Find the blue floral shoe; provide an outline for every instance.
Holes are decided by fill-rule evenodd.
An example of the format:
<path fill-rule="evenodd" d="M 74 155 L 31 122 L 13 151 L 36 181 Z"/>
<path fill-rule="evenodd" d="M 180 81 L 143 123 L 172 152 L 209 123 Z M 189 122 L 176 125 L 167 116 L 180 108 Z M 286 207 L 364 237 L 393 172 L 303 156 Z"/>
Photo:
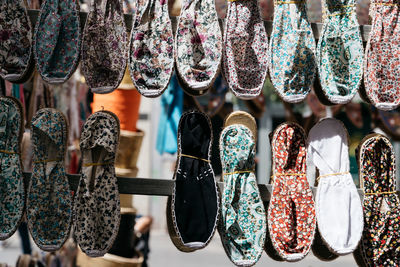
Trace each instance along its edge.
<path fill-rule="evenodd" d="M 42 5 L 40 14 L 35 28 L 34 43 L 33 49 L 36 62 L 36 67 L 44 81 L 53 84 L 60 84 L 65 82 L 69 79 L 76 69 L 79 61 L 81 41 L 81 33 L 79 13 L 80 9 L 78 0 L 45 0 Z"/>
<path fill-rule="evenodd" d="M 17 99 L 10 97 L 0 97 L 0 240 L 4 240 L 10 237 L 17 229 L 22 219 L 25 207 L 25 190 L 21 162 L 21 143 L 24 130 L 24 126 L 23 109 L 21 104 Z"/>
<path fill-rule="evenodd" d="M 33 162 L 32 175 L 28 189 L 27 206 L 27 217 L 29 230 L 34 241 L 40 249 L 47 251 L 54 251 L 60 249 L 69 236 L 72 221 L 72 196 L 65 170 L 65 157 L 67 149 L 68 132 L 67 122 L 64 116 L 60 111 L 50 108 L 46 108 L 38 111 L 32 119 L 31 126 L 31 137 L 33 149 Z"/>
<path fill-rule="evenodd" d="M 91 115 L 86 121 L 83 127 L 80 142 L 80 147 L 82 155 L 82 162 L 81 177 L 75 198 L 74 209 L 74 227 L 76 240 L 83 252 L 90 257 L 99 257 L 104 255 L 111 248 L 118 233 L 120 221 L 120 201 L 114 164 L 119 141 L 119 132 L 120 130 L 119 121 L 116 115 L 108 111 L 100 111 Z"/>

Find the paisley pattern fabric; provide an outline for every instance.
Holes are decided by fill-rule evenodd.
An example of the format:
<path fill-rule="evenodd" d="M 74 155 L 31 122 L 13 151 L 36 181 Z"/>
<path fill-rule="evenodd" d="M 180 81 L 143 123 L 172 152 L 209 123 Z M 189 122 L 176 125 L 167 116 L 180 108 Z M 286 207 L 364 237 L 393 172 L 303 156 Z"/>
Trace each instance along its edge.
<path fill-rule="evenodd" d="M 113 91 L 118 87 L 122 80 L 126 69 L 128 56 L 128 40 L 123 13 L 123 5 L 121 0 L 93 0 L 91 8 L 85 26 L 83 34 L 82 47 L 82 65 L 81 69 L 84 76 L 89 87 L 93 93 L 109 93 Z"/>
<path fill-rule="evenodd" d="M 167 87 L 173 73 L 174 58 L 172 25 L 169 17 L 168 8 L 168 4 L 166 0 L 142 0 L 137 3 L 139 7 L 136 12 L 131 33 L 129 56 L 129 64 L 132 80 L 139 93 L 146 97 L 156 97 L 161 95 Z"/>
<path fill-rule="evenodd" d="M 66 119 L 61 112 L 50 108 L 40 109 L 32 119 L 31 136 L 33 151 L 33 160 L 32 175 L 28 189 L 27 206 L 27 215 L 28 225 L 32 238 L 40 249 L 47 251 L 54 251 L 60 249 L 69 236 L 72 220 L 72 196 L 65 170 L 65 158 L 67 147 L 68 136 Z"/>
<path fill-rule="evenodd" d="M 178 152 L 177 167 L 174 176 L 175 183 L 172 196 L 171 208 L 174 227 L 180 244 L 174 243 L 179 248 L 184 247 L 183 251 L 194 249 L 200 249 L 206 246 L 211 240 L 216 229 L 219 210 L 219 196 L 216 182 L 210 159 L 211 157 L 212 133 L 211 122 L 208 116 L 201 112 L 195 111 L 191 111 L 183 114 L 180 120 L 178 130 Z"/>
<path fill-rule="evenodd" d="M 364 229 L 360 246 L 364 262 L 368 266 L 395 266 L 399 264 L 400 260 L 400 204 L 399 199 L 396 193 L 396 186 L 395 153 L 393 147 L 388 139 L 381 135 L 373 134 L 364 138 L 359 147 L 359 164 L 360 168 L 359 173 L 361 187 L 364 189 L 364 198 L 363 202 L 364 212 Z"/>
<path fill-rule="evenodd" d="M 365 56 L 365 89 L 367 97 L 376 108 L 383 110 L 391 110 L 397 108 L 400 104 L 400 0 L 372 0 L 370 7 L 370 16 L 372 19 L 372 26 L 369 39 L 367 44 Z"/>
<path fill-rule="evenodd" d="M 344 104 L 350 101 L 357 92 L 360 86 L 363 73 L 363 46 L 356 14 L 356 0 L 324 0 L 323 3 L 324 16 L 322 33 L 318 43 L 317 52 L 319 76 L 322 88 L 322 92 L 316 95 L 325 97 L 328 101 L 334 104 Z"/>
<path fill-rule="evenodd" d="M 80 142 L 80 147 L 82 154 L 82 163 L 81 176 L 75 198 L 73 219 L 76 239 L 82 251 L 87 255 L 91 257 L 99 257 L 104 255 L 112 246 L 117 235 L 120 222 L 120 201 L 114 164 L 119 141 L 119 121 L 116 115 L 108 111 L 99 111 L 88 117 L 83 127 Z"/>
<path fill-rule="evenodd" d="M 326 118 L 316 124 L 310 131 L 308 138 L 308 146 L 307 150 L 308 162 L 308 169 L 315 171 L 315 167 L 319 170 L 318 185 L 315 202 L 318 228 L 321 238 L 331 251 L 338 255 L 345 255 L 351 253 L 356 249 L 361 238 L 363 227 L 363 212 L 360 198 L 352 177 L 349 172 L 350 168 L 348 138 L 348 133 L 341 122 L 332 118 Z"/>
<path fill-rule="evenodd" d="M 180 80 L 183 84 L 183 88 L 188 94 L 195 95 L 199 95 L 204 94 L 209 87 L 211 87 L 217 77 L 221 63 L 222 53 L 222 36 L 215 5 L 213 0 L 184 0 L 177 26 L 177 30 L 175 42 L 175 54 L 176 70 Z"/>
<path fill-rule="evenodd" d="M 286 102 L 295 103 L 303 101 L 310 91 L 316 72 L 315 47 L 315 41 L 311 27 L 308 20 L 306 2 L 301 0 L 292 1 L 286 0 L 282 1 L 278 0 L 274 0 L 275 5 L 274 12 L 273 28 L 271 36 L 270 47 L 270 55 L 269 70 L 272 83 L 280 97 Z"/>
<path fill-rule="evenodd" d="M 240 0 L 238 1 L 228 1 L 228 7 L 225 25 L 224 40 L 224 54 L 223 63 L 225 79 L 229 87 L 236 96 L 243 99 L 251 99 L 257 97 L 261 92 L 267 74 L 268 52 L 268 37 L 265 29 L 263 20 L 261 18 L 257 0 Z"/>
<path fill-rule="evenodd" d="M 304 130 L 298 125 L 294 123 L 283 123 L 274 131 L 272 142 L 272 152 L 273 164 L 272 168 L 273 176 L 273 190 L 268 210 L 268 226 L 273 246 L 282 258 L 288 261 L 297 261 L 303 259 L 308 253 L 311 247 L 313 241 L 316 225 L 316 220 L 313 196 L 306 177 L 306 143 Z"/>
<path fill-rule="evenodd" d="M 40 15 L 36 24 L 33 49 L 35 57 L 37 69 L 44 81 L 53 84 L 58 84 L 66 82 L 71 76 L 75 70 L 79 61 L 81 41 L 80 19 L 79 14 L 80 9 L 78 0 L 45 0 L 42 5 Z"/>
<path fill-rule="evenodd" d="M 25 190 L 24 186 L 20 153 L 22 136 L 24 131 L 23 120 L 23 111 L 21 103 L 17 99 L 9 97 L 0 97 L 0 240 L 5 240 L 15 233 L 23 216 L 25 205 Z"/>
<path fill-rule="evenodd" d="M 223 171 L 224 189 L 222 196 L 221 214 L 219 226 L 219 231 L 223 245 L 227 255 L 234 264 L 238 266 L 250 266 L 255 264 L 259 259 L 263 251 L 266 234 L 266 216 L 264 206 L 259 191 L 254 172 L 255 162 L 254 163 L 256 145 L 255 140 L 249 128 L 239 124 L 235 124 L 225 128 L 221 134 L 220 141 L 220 154 Z"/>
<path fill-rule="evenodd" d="M 22 0 L 18 0 L 10 1 L 4 0 L 0 2 L 0 77 L 11 82 L 23 82 L 30 76 L 32 68 L 32 35 L 31 24 L 24 1 Z"/>

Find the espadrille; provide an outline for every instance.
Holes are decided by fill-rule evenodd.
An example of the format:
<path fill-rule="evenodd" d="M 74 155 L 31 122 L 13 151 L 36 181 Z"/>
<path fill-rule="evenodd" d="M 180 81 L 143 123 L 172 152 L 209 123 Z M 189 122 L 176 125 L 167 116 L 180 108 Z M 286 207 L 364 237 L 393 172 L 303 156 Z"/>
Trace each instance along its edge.
<path fill-rule="evenodd" d="M 169 17 L 168 8 L 168 2 L 164 0 L 142 0 L 138 2 L 138 7 L 135 14 L 130 38 L 129 61 L 130 74 L 133 82 L 139 93 L 146 97 L 156 97 L 161 95 L 167 87 L 173 73 L 174 61 L 174 42 L 171 22 Z"/>
<path fill-rule="evenodd" d="M 114 164 L 119 141 L 119 121 L 115 114 L 108 111 L 99 111 L 88 117 L 83 127 L 80 142 L 80 148 L 82 155 L 82 163 L 81 176 L 74 202 L 74 213 L 73 218 L 75 235 L 77 242 L 84 253 L 91 257 L 99 257 L 104 255 L 112 246 L 118 232 L 120 220 L 120 201 Z"/>
<path fill-rule="evenodd" d="M 318 229 L 322 239 L 331 251 L 338 255 L 345 255 L 353 252 L 357 247 L 361 237 L 363 229 L 363 212 L 360 198 L 349 170 L 350 166 L 348 151 L 348 133 L 341 122 L 332 118 L 326 118 L 317 123 L 309 132 L 307 154 L 311 163 L 318 169 L 319 177 L 317 178 L 318 184 L 315 200 Z"/>
<path fill-rule="evenodd" d="M 273 175 L 272 188 L 273 190 L 268 210 L 268 225 L 271 239 L 274 247 L 280 257 L 287 261 L 298 261 L 304 258 L 308 253 L 313 242 L 316 224 L 315 210 L 313 196 L 306 177 L 306 143 L 304 130 L 298 125 L 294 123 L 283 123 L 274 131 L 271 144 L 272 150 L 272 171 Z"/>
<path fill-rule="evenodd" d="M 384 110 L 391 110 L 397 108 L 400 104 L 400 24 L 398 23 L 400 19 L 400 0 L 372 0 L 370 7 L 370 16 L 372 19 L 372 26 L 367 45 L 365 55 L 364 65 L 365 75 L 365 89 L 367 97 L 376 108 Z"/>
<path fill-rule="evenodd" d="M 32 174 L 28 188 L 27 203 L 27 218 L 29 230 L 34 241 L 40 249 L 47 251 L 55 251 L 61 248 L 69 236 L 72 222 L 72 196 L 65 170 L 65 156 L 67 151 L 68 131 L 67 121 L 63 114 L 59 111 L 49 108 L 40 109 L 32 119 L 31 126 L 31 137 L 33 149 L 33 161 Z"/>
<path fill-rule="evenodd" d="M 17 99 L 10 97 L 0 97 L 0 164 L 0 175 L 1 179 L 0 188 L 0 240 L 5 240 L 15 233 L 22 219 L 25 207 L 25 188 L 23 178 L 21 162 L 21 143 L 24 130 L 24 124 L 23 109 L 21 104 Z"/>
<path fill-rule="evenodd" d="M 311 89 L 316 72 L 315 47 L 315 41 L 311 25 L 308 20 L 306 1 L 300 0 L 291 1 L 289 0 L 274 0 L 274 13 L 273 28 L 270 43 L 270 54 L 269 69 L 271 81 L 278 95 L 285 101 L 291 103 L 295 103 L 303 101 Z"/>
<path fill-rule="evenodd" d="M 362 260 L 366 266 L 397 266 L 400 262 L 400 204 L 398 195 L 396 193 L 396 175 L 395 152 L 393 147 L 387 137 L 377 134 L 372 134 L 365 137 L 361 142 L 357 150 L 359 168 L 360 186 L 364 191 L 363 207 L 364 211 L 364 229 L 360 245 Z"/>
<path fill-rule="evenodd" d="M 225 78 L 229 87 L 236 96 L 242 99 L 251 99 L 257 97 L 261 92 L 267 74 L 268 54 L 268 37 L 260 13 L 257 0 L 241 0 L 237 1 L 228 1 L 228 7 L 224 30 L 224 47 L 223 70 Z"/>
<path fill-rule="evenodd" d="M 183 114 L 180 120 L 178 131 L 178 156 L 174 178 L 175 182 L 171 202 L 171 208 L 173 224 L 176 233 L 179 239 L 178 242 L 173 242 L 179 249 L 183 250 L 200 249 L 206 246 L 212 238 L 217 226 L 217 221 L 219 210 L 219 197 L 214 174 L 211 164 L 210 158 L 212 139 L 213 139 L 210 119 L 205 114 L 198 111 L 191 111 Z"/>
<path fill-rule="evenodd" d="M 84 29 L 82 41 L 82 72 L 89 87 L 93 93 L 98 93 L 103 94 L 112 92 L 118 87 L 122 80 L 126 69 L 128 57 L 128 38 L 123 13 L 123 5 L 121 0 L 93 0 Z"/>
<path fill-rule="evenodd" d="M 184 85 L 183 88 L 189 95 L 199 95 L 204 94 L 213 83 L 218 75 L 221 63 L 222 53 L 222 36 L 215 5 L 213 0 L 183 0 L 180 16 L 177 25 L 177 29 L 175 41 L 175 60 L 177 76 L 179 76 L 180 82 Z"/>
<path fill-rule="evenodd" d="M 349 102 L 357 92 L 360 86 L 363 74 L 363 45 L 356 14 L 356 0 L 323 0 L 323 26 L 321 38 L 319 40 L 317 50 L 317 56 L 319 76 L 322 91 L 317 92 L 317 96 L 321 97 L 333 104 L 344 104 Z"/>
<path fill-rule="evenodd" d="M 14 1 L 2 1 L 0 4 L 0 77 L 14 83 L 24 83 L 31 75 L 34 67 L 32 49 L 32 26 L 27 11 L 27 3 L 23 0 L 18 0 Z"/>
<path fill-rule="evenodd" d="M 256 133 L 256 126 L 254 118 L 250 114 L 243 112 L 234 112 L 226 119 L 220 139 L 220 154 L 223 173 L 224 190 L 222 194 L 221 213 L 219 225 L 219 232 L 223 246 L 228 257 L 236 266 L 252 266 L 259 260 L 262 254 L 266 235 L 266 216 L 264 207 L 258 187 L 254 171 L 255 165 Z"/>
<path fill-rule="evenodd" d="M 80 9 L 78 0 L 45 0 L 42 5 L 39 17 L 35 28 L 34 43 L 33 50 L 36 62 L 36 67 L 44 81 L 53 84 L 58 84 L 66 82 L 74 72 L 77 67 L 79 61 L 81 41 L 81 33 L 79 13 Z"/>

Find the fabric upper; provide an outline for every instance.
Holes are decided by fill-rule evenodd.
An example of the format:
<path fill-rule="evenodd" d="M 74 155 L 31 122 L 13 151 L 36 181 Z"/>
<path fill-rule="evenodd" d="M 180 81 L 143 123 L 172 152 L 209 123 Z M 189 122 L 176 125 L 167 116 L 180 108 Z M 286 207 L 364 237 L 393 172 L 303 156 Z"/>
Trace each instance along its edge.
<path fill-rule="evenodd" d="M 350 167 L 348 149 L 348 139 L 346 130 L 341 122 L 332 118 L 320 120 L 311 130 L 308 137 L 308 149 L 307 154 L 313 164 L 319 171 L 320 178 L 316 196 L 316 210 L 318 225 L 318 229 L 322 238 L 331 250 L 340 255 L 351 253 L 356 249 L 360 240 L 363 228 L 363 212 L 360 198 L 357 189 L 349 172 Z"/>
<path fill-rule="evenodd" d="M 266 216 L 264 206 L 259 191 L 254 171 L 255 164 L 254 160 L 255 156 L 255 140 L 250 130 L 246 127 L 239 124 L 235 124 L 225 128 L 221 134 L 220 141 L 220 154 L 223 172 L 224 186 L 224 190 L 222 195 L 221 216 L 219 226 L 219 231 L 222 243 L 227 254 L 231 261 L 238 266 L 249 266 L 253 265 L 258 261 L 262 254 L 266 235 Z"/>
<path fill-rule="evenodd" d="M 25 191 L 22 172 L 20 153 L 20 148 L 23 130 L 23 119 L 22 106 L 16 100 L 9 97 L 0 97 L 0 171 L 0 240 L 4 240 L 10 237 L 17 229 L 22 218 L 25 206 Z"/>
<path fill-rule="evenodd" d="M 1 1 L 0 6 L 0 75 L 3 79 L 11 81 L 17 81 L 24 77 L 29 69 L 31 63 L 32 49 L 32 36 L 31 23 L 23 0 L 16 0 L 10 1 Z"/>
<path fill-rule="evenodd" d="M 319 76 L 323 93 L 329 101 L 335 104 L 343 104 L 349 102 L 357 92 L 360 86 L 363 73 L 363 45 L 356 14 L 356 0 L 323 0 L 324 18 L 324 23 L 320 40 L 319 38 L 317 52 Z"/>
<path fill-rule="evenodd" d="M 169 17 L 167 0 L 141 0 L 134 20 L 131 35 L 129 55 L 129 65 L 132 79 L 137 89 L 143 96 L 150 97 L 156 97 L 162 94 L 167 87 L 173 73 L 174 61 L 174 57 L 172 25 Z"/>
<path fill-rule="evenodd" d="M 257 97 L 260 93 L 267 75 L 268 51 L 268 37 L 265 29 L 263 20 L 261 18 L 257 0 L 248 0 L 244 1 L 228 1 L 228 7 L 224 31 L 224 75 L 229 87 L 236 96 L 243 99 L 251 99 Z"/>
<path fill-rule="evenodd" d="M 79 1 L 75 0 L 45 0 L 42 5 L 40 15 L 36 25 L 34 39 L 34 52 L 37 69 L 44 81 L 54 84 L 64 83 L 69 79 L 75 70 L 79 61 L 81 41 L 80 23 L 79 10 L 80 12 Z"/>
<path fill-rule="evenodd" d="M 393 147 L 388 139 L 384 136 L 375 134 L 366 137 L 360 145 L 359 152 L 360 182 L 364 190 L 364 198 L 363 202 L 364 212 L 364 229 L 361 242 L 361 249 L 365 263 L 369 266 L 396 266 L 400 261 L 400 204 L 399 199 L 396 193 L 396 178 L 395 153 Z"/>
<path fill-rule="evenodd" d="M 218 74 L 221 62 L 222 52 L 222 36 L 215 5 L 213 0 L 186 0 L 182 2 L 182 7 L 178 22 L 175 43 L 175 61 L 177 74 L 184 85 L 183 88 L 187 87 L 192 90 L 200 92 L 211 87 Z"/>
<path fill-rule="evenodd" d="M 121 0 L 93 0 L 91 8 L 83 31 L 82 50 L 82 72 L 90 89 L 94 93 L 109 93 L 113 91 L 118 87 L 122 80 L 126 69 L 128 56 L 128 38 L 123 13 L 123 5 Z"/>
<path fill-rule="evenodd" d="M 370 7 L 370 16 L 372 19 L 372 26 L 366 49 L 364 64 L 365 62 L 365 75 L 364 79 L 366 95 L 376 108 L 384 110 L 391 110 L 397 108 L 400 104 L 400 0 L 372 0 Z"/>
<path fill-rule="evenodd" d="M 215 178 L 211 163 L 203 160 L 210 160 L 210 150 L 212 139 L 211 123 L 206 115 L 199 112 L 196 111 L 183 114 L 181 118 L 178 130 L 178 140 L 179 144 L 178 165 L 175 176 L 175 186 L 172 201 L 173 208 L 172 212 L 176 229 L 184 246 L 197 249 L 205 246 L 211 239 L 216 228 L 219 209 L 219 200 Z"/>
<path fill-rule="evenodd" d="M 72 196 L 65 170 L 65 159 L 68 137 L 67 126 L 67 122 L 63 114 L 55 109 L 46 108 L 38 111 L 32 119 L 32 124 L 31 138 L 33 149 L 33 168 L 28 191 L 27 208 L 27 215 L 28 225 L 33 239 L 40 249 L 47 251 L 54 251 L 60 249 L 69 236 L 72 221 Z"/>
<path fill-rule="evenodd" d="M 106 111 L 99 111 L 88 117 L 83 127 L 80 142 L 80 147 L 82 154 L 82 165 L 80 182 L 77 190 L 75 199 L 74 216 L 75 234 L 77 242 L 84 253 L 91 257 L 99 257 L 104 255 L 112 246 L 118 232 L 120 220 L 120 202 L 116 175 L 114 165 L 119 139 L 119 122 L 117 117 L 113 113 Z"/>
<path fill-rule="evenodd" d="M 273 190 L 268 210 L 268 226 L 272 243 L 280 257 L 288 261 L 298 261 L 305 257 L 308 253 L 311 247 L 313 241 L 316 224 L 315 210 L 313 196 L 306 177 L 306 143 L 304 130 L 296 124 L 292 123 L 283 123 L 274 131 L 272 142 L 273 164 L 272 168 L 273 174 Z"/>
<path fill-rule="evenodd" d="M 274 0 L 274 12 L 273 29 L 271 34 L 269 71 L 272 83 L 280 97 L 286 102 L 295 103 L 303 101 L 311 89 L 316 71 L 315 48 L 315 41 L 312 29 L 307 16 L 307 6 L 305 1 L 284 1 Z"/>

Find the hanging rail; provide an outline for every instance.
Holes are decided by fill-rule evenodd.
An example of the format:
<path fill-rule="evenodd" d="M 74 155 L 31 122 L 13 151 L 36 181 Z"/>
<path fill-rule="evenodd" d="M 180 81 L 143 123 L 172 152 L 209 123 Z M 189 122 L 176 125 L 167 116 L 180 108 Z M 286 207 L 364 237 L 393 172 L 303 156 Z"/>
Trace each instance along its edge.
<path fill-rule="evenodd" d="M 370 31 L 371 29 L 371 25 L 361 25 L 360 28 L 362 39 L 365 43 L 368 40 Z M 311 23 L 312 28 L 315 39 L 318 40 L 322 31 L 322 23 Z M 30 17 L 33 26 L 36 24 L 39 13 L 39 10 L 28 10 L 28 13 Z M 132 27 L 132 15 L 125 14 L 124 19 L 125 17 L 125 23 L 128 31 L 130 31 Z M 272 21 L 265 21 L 264 23 L 268 36 L 270 36 L 272 31 Z M 87 12 L 80 12 L 80 19 L 82 28 L 83 30 L 83 25 L 85 24 L 87 16 Z M 171 20 L 174 31 L 175 32 L 178 17 L 171 17 Z M 223 25 L 223 20 L 220 20 L 220 23 L 222 27 Z"/>

